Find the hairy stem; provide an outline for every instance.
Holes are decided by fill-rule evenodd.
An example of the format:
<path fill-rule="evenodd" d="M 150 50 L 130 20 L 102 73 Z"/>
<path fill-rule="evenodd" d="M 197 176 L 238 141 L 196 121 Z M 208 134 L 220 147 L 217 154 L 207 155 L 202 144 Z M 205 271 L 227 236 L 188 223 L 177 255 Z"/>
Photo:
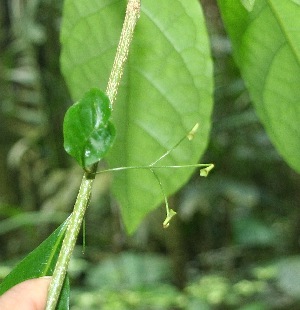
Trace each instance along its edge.
<path fill-rule="evenodd" d="M 94 177 L 89 178 L 86 172 L 83 177 L 76 201 L 74 207 L 63 242 L 55 269 L 53 275 L 50 285 L 46 310 L 55 309 L 64 281 L 73 249 L 74 249 L 79 231 L 84 217 L 85 212 L 89 202 Z"/>
<path fill-rule="evenodd" d="M 96 163 L 89 172 L 85 172 L 81 184 L 71 217 L 62 246 L 49 288 L 46 310 L 55 310 L 64 281 L 70 260 L 85 213 L 89 203 L 93 182 L 95 178 L 97 167 Z M 116 97 L 120 81 L 124 70 L 124 66 L 128 56 L 129 50 L 133 35 L 135 26 L 140 14 L 140 0 L 129 0 L 127 5 L 126 14 L 113 66 L 109 79 L 106 91 L 112 107 Z"/>
<path fill-rule="evenodd" d="M 140 0 L 129 0 L 127 6 L 125 19 L 123 25 L 119 43 L 117 49 L 116 55 L 111 72 L 109 80 L 107 86 L 106 93 L 110 100 L 111 106 L 112 107 L 116 97 L 120 81 L 123 74 L 124 69 L 124 65 L 128 57 L 129 49 L 132 39 L 135 27 L 138 19 L 140 15 Z"/>

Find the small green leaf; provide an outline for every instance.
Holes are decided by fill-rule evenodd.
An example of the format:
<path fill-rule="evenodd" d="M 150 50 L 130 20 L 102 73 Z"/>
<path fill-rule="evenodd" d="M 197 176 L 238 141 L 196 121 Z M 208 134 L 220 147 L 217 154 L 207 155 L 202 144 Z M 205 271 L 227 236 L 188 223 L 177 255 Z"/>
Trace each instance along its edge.
<path fill-rule="evenodd" d="M 58 228 L 43 242 L 34 250 L 23 259 L 11 272 L 3 281 L 0 285 L 0 295 L 1 295 L 8 290 L 14 286 L 26 280 L 46 276 L 51 276 L 53 272 L 55 266 L 65 233 L 68 223 L 68 219 Z M 69 305 L 69 290 L 70 292 L 68 277 L 65 280 L 58 307 L 57 310 L 63 310 L 68 309 Z"/>
<path fill-rule="evenodd" d="M 109 149 L 113 142 L 115 135 L 115 130 L 113 125 L 109 120 L 111 113 L 109 98 L 101 90 L 94 88 L 85 93 L 83 98 L 70 107 L 66 113 L 64 120 L 64 126 L 63 130 L 64 134 L 64 147 L 67 153 L 74 157 L 83 168 L 90 166 L 102 159 Z"/>

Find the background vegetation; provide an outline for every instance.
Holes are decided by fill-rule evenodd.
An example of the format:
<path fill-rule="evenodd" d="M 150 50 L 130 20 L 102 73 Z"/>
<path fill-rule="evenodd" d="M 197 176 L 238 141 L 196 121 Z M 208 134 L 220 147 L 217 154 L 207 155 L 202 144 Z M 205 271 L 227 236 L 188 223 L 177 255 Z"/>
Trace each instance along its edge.
<path fill-rule="evenodd" d="M 76 288 L 72 293 L 72 309 L 114 309 L 298 309 L 300 292 L 299 222 L 300 218 L 300 177 L 284 163 L 271 144 L 254 111 L 238 70 L 233 61 L 230 44 L 223 27 L 216 3 L 208 0 L 202 2 L 210 35 L 215 66 L 215 104 L 210 144 L 202 162 L 215 162 L 216 168 L 209 178 L 204 180 L 195 175 L 184 188 L 170 199 L 171 206 L 178 211 L 178 215 L 168 230 L 162 230 L 161 223 L 165 213 L 163 208 L 157 209 L 148 216 L 133 237 L 126 236 L 117 205 L 109 193 L 111 175 L 103 175 L 96 179 L 95 192 L 86 218 L 87 226 L 86 231 L 87 245 L 84 256 L 80 242 L 70 270 L 71 281 Z M 62 122 L 64 114 L 71 101 L 59 69 L 59 36 L 62 0 L 5 0 L 0 3 L 0 98 L 1 102 L 0 117 L 0 220 L 0 278 L 4 277 L 15 263 L 45 239 L 68 215 L 73 205 L 82 173 L 65 153 L 62 146 Z"/>

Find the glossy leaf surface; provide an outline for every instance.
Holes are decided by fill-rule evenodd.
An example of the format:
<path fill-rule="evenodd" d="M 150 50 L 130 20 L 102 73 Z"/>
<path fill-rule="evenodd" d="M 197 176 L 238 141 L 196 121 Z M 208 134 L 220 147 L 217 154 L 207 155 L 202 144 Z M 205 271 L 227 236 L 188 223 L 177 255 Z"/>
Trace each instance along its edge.
<path fill-rule="evenodd" d="M 0 285 L 0 295 L 2 294 L 17 284 L 29 279 L 52 275 L 55 266 L 65 233 L 67 226 L 68 220 L 67 220 L 58 228 L 43 242 L 20 262 L 3 281 Z M 61 295 L 57 309 L 60 310 L 64 310 L 69 309 L 69 293 L 70 291 L 68 278 L 66 278 L 61 294 Z"/>
<path fill-rule="evenodd" d="M 117 133 L 114 145 L 107 157 L 110 167 L 141 165 L 149 165 L 174 145 L 198 122 L 200 126 L 194 140 L 184 142 L 159 164 L 180 165 L 197 163 L 206 148 L 211 124 L 213 73 L 208 38 L 200 5 L 197 0 L 184 1 L 174 0 L 155 1 L 151 0 L 143 0 L 141 16 L 138 22 L 125 71 L 114 108 L 113 119 Z M 80 98 L 86 89 L 97 86 L 105 88 L 113 62 L 122 26 L 127 0 L 111 0 L 82 2 L 81 0 L 66 0 L 62 28 L 62 49 L 61 62 L 64 75 L 74 99 Z M 146 170 L 130 170 L 114 174 L 113 191 L 121 206 L 122 214 L 128 231 L 133 232 L 147 213 L 156 207 L 164 200 L 157 180 L 151 172 Z M 164 169 L 156 171 L 168 195 L 179 189 L 190 178 L 193 168 L 172 170 Z"/>
<path fill-rule="evenodd" d="M 219 4 L 225 25 L 231 38 L 235 58 L 249 91 L 257 112 L 271 140 L 284 159 L 291 167 L 300 173 L 300 158 L 299 154 L 300 144 L 300 69 L 300 6 L 293 1 L 261 0 L 256 0 L 252 11 L 248 12 L 240 3 L 227 0 L 220 0 Z"/>
<path fill-rule="evenodd" d="M 67 152 L 76 159 L 79 164 L 83 167 L 88 167 L 102 159 L 111 146 L 115 136 L 115 128 L 109 120 L 111 113 L 110 105 L 108 97 L 100 90 L 96 88 L 94 88 L 84 94 L 83 98 L 70 107 L 66 113 L 64 120 L 64 147 Z"/>

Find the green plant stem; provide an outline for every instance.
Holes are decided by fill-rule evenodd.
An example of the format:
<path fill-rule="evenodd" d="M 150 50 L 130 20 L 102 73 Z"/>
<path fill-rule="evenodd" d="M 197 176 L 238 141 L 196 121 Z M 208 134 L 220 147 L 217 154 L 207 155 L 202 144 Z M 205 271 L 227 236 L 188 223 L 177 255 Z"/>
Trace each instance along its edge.
<path fill-rule="evenodd" d="M 58 259 L 49 288 L 46 310 L 55 310 L 64 281 L 72 253 L 74 249 L 79 231 L 90 199 L 93 182 L 95 178 L 97 168 L 97 164 L 95 164 L 90 171 L 84 173 L 80 188 L 66 233 Z M 124 70 L 124 66 L 128 56 L 129 50 L 133 35 L 135 26 L 140 15 L 140 0 L 129 0 L 127 6 L 125 18 L 112 70 L 109 79 L 106 91 L 112 107 L 116 97 L 120 81 Z"/>
<path fill-rule="evenodd" d="M 53 275 L 50 285 L 46 310 L 55 309 L 64 281 L 67 270 L 72 253 L 76 243 L 77 238 L 91 194 L 92 186 L 94 178 L 89 178 L 86 172 L 83 177 L 76 201 L 74 207 L 63 242 L 62 246 L 56 266 Z"/>
<path fill-rule="evenodd" d="M 124 65 L 127 59 L 131 42 L 136 24 L 138 19 L 140 15 L 140 0 L 129 0 L 127 5 L 125 17 L 121 34 L 119 43 L 110 76 L 107 86 L 106 93 L 109 99 L 110 99 L 111 107 L 112 108 L 116 97 L 120 81 L 123 74 L 124 69 Z"/>

